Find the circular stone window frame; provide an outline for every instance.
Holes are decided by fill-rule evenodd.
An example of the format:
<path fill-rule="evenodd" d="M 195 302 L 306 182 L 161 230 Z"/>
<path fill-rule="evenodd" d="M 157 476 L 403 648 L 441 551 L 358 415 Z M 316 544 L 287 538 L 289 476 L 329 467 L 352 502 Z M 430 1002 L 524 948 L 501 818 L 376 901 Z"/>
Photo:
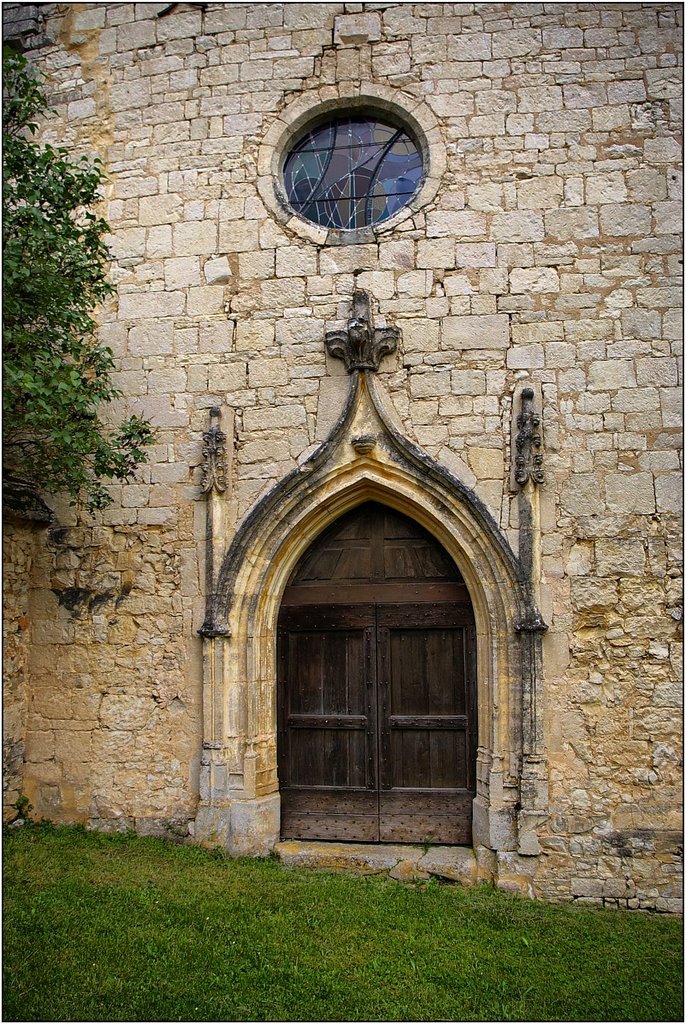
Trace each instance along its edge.
<path fill-rule="evenodd" d="M 437 119 L 426 103 L 398 90 L 366 83 L 354 85 L 327 86 L 300 96 L 287 105 L 267 131 L 258 152 L 258 170 L 257 187 L 264 204 L 278 222 L 298 236 L 319 245 L 347 245 L 374 242 L 382 235 L 391 233 L 396 227 L 433 201 L 439 189 L 446 167 L 446 152 Z M 291 149 L 302 137 L 304 132 L 336 117 L 357 115 L 387 119 L 408 131 L 422 155 L 423 178 L 408 203 L 389 218 L 375 225 L 352 229 L 327 228 L 305 219 L 290 206 L 283 182 L 283 168 Z"/>

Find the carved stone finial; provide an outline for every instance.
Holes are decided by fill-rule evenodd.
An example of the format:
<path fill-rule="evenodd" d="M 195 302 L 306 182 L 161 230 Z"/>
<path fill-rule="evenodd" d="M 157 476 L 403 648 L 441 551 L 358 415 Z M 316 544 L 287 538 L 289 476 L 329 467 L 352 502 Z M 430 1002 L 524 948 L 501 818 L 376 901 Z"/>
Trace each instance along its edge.
<path fill-rule="evenodd" d="M 515 457 L 515 480 L 522 487 L 530 479 L 536 484 L 544 483 L 543 456 L 541 449 L 542 442 L 540 430 L 540 417 L 534 411 L 533 403 L 534 393 L 533 388 L 527 387 L 521 391 L 521 411 L 517 419 L 518 432 L 515 439 L 517 453 Z"/>
<path fill-rule="evenodd" d="M 356 452 L 361 455 L 365 455 L 371 453 L 376 446 L 376 438 L 371 435 L 362 435 L 352 438 L 351 444 Z"/>
<path fill-rule="evenodd" d="M 206 493 L 215 490 L 219 493 L 223 493 L 226 488 L 226 466 L 225 462 L 226 444 L 226 436 L 220 428 L 221 410 L 217 407 L 211 407 L 210 412 L 210 428 L 203 434 L 203 447 L 202 451 L 203 459 L 201 488 Z"/>
<path fill-rule="evenodd" d="M 370 301 L 367 292 L 361 289 L 354 289 L 351 314 L 346 329 L 327 332 L 325 339 L 327 349 L 332 356 L 343 360 L 348 374 L 354 371 L 368 370 L 377 371 L 382 357 L 395 351 L 400 333 L 398 328 L 374 328 Z"/>

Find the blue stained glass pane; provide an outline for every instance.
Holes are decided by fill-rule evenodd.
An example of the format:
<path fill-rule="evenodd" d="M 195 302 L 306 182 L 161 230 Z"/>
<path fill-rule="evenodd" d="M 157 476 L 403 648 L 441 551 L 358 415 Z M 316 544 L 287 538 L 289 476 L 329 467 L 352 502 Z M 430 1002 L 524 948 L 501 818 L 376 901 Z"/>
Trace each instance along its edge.
<path fill-rule="evenodd" d="M 286 160 L 283 173 L 287 196 L 293 208 L 305 218 L 323 226 L 346 230 L 369 226 L 387 219 L 409 202 L 422 180 L 422 160 L 418 148 L 407 132 L 402 129 L 371 118 L 342 118 L 310 131 L 293 147 Z"/>

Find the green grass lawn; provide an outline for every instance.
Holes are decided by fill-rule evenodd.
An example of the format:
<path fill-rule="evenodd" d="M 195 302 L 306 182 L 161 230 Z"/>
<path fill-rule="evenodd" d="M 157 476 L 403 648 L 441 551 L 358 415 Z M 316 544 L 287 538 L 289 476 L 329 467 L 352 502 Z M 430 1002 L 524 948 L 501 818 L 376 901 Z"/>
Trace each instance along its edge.
<path fill-rule="evenodd" d="M 681 1021 L 682 921 L 647 915 L 547 905 L 481 887 L 471 890 L 435 883 L 405 885 L 390 880 L 288 870 L 275 861 L 233 861 L 204 850 L 135 837 L 89 834 L 79 829 L 28 826 L 6 835 L 4 847 L 4 1020 L 69 1020 L 192 1021 L 307 1020 L 506 1020 Z"/>

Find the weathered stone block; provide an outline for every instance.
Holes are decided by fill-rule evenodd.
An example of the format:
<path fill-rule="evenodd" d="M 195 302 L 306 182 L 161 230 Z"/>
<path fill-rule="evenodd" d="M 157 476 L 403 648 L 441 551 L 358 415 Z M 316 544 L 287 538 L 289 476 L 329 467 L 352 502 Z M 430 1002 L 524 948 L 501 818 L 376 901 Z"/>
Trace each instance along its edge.
<path fill-rule="evenodd" d="M 645 552 L 643 542 L 637 539 L 601 538 L 596 541 L 597 570 L 599 576 L 617 577 L 642 575 L 645 570 Z"/>
<path fill-rule="evenodd" d="M 589 174 L 586 178 L 586 199 L 589 204 L 622 203 L 628 196 L 623 174 L 619 172 L 608 172 L 600 175 Z"/>
<path fill-rule="evenodd" d="M 601 83 L 587 85 L 564 85 L 563 90 L 565 107 L 572 109 L 581 108 L 596 108 L 607 104 L 607 90 L 605 84 Z"/>
<path fill-rule="evenodd" d="M 581 28 L 573 28 L 552 27 L 542 29 L 542 37 L 543 45 L 546 50 L 554 50 L 560 48 L 581 48 L 583 45 L 583 32 Z"/>
<path fill-rule="evenodd" d="M 147 78 L 119 83 L 113 83 L 110 88 L 110 99 L 111 107 L 114 112 L 145 107 L 150 103 L 151 97 L 150 82 Z"/>
<path fill-rule="evenodd" d="M 158 20 L 156 28 L 158 41 L 163 42 L 175 39 L 192 38 L 202 32 L 201 12 L 175 10 L 171 15 Z"/>
<path fill-rule="evenodd" d="M 625 413 L 641 413 L 645 415 L 655 412 L 659 412 L 660 406 L 659 393 L 656 388 L 644 386 L 639 388 L 632 388 L 620 389 L 612 398 L 612 407 L 614 411 Z"/>
<path fill-rule="evenodd" d="M 662 335 L 660 314 L 651 310 L 637 309 L 628 309 L 621 314 L 622 329 L 625 337 L 643 339 L 647 340 L 657 338 Z"/>
<path fill-rule="evenodd" d="M 187 293 L 187 312 L 190 317 L 203 316 L 221 314 L 224 308 L 224 288 L 218 285 L 212 286 L 191 287 Z"/>
<path fill-rule="evenodd" d="M 595 210 L 590 208 L 575 208 L 554 210 L 545 213 L 545 222 L 546 234 L 561 240 L 575 240 L 579 238 L 590 238 L 597 237 L 599 233 L 598 226 L 598 216 Z"/>
<path fill-rule="evenodd" d="M 504 456 L 501 450 L 493 448 L 480 448 L 476 447 L 467 449 L 467 456 L 471 467 L 477 479 L 488 479 L 502 481 L 504 473 Z"/>
<path fill-rule="evenodd" d="M 539 345 L 520 345 L 509 350 L 507 354 L 507 366 L 512 369 L 519 369 L 542 368 L 545 364 L 544 349 Z"/>
<path fill-rule="evenodd" d="M 450 316 L 443 319 L 441 326 L 441 332 L 443 345 L 449 347 L 453 346 L 462 349 L 471 349 L 475 348 L 494 349 L 506 348 L 509 343 L 509 317 L 505 315 L 486 315 L 482 316 Z"/>
<path fill-rule="evenodd" d="M 208 285 L 221 284 L 228 284 L 232 278 L 232 272 L 228 261 L 226 257 L 206 259 L 203 269 L 203 274 Z"/>
<path fill-rule="evenodd" d="M 458 243 L 455 247 L 454 265 L 458 268 L 491 268 L 496 266 L 496 245 L 491 242 L 480 242 L 478 243 Z M 447 262 L 444 267 L 450 267 Z"/>
<path fill-rule="evenodd" d="M 459 62 L 466 61 L 488 60 L 491 56 L 491 34 L 474 32 L 467 34 L 452 36 L 448 38 L 448 58 Z"/>
<path fill-rule="evenodd" d="M 250 252 L 240 253 L 238 258 L 240 278 L 246 280 L 260 279 L 264 280 L 272 278 L 275 272 L 275 253 L 273 249 L 254 253 Z"/>
<path fill-rule="evenodd" d="M 105 694 L 102 699 L 100 710 L 100 720 L 103 727 L 107 729 L 118 730 L 125 732 L 138 730 L 146 727 L 153 712 L 154 702 L 148 698 L 124 694 Z"/>
<path fill-rule="evenodd" d="M 67 116 L 70 121 L 73 121 L 94 116 L 96 112 L 96 104 L 94 99 L 85 99 L 84 100 L 76 101 L 67 105 Z"/>
<path fill-rule="evenodd" d="M 559 110 L 563 109 L 563 96 L 562 89 L 557 86 L 540 86 L 542 87 L 523 88 L 518 91 L 518 109 L 519 113 Z"/>
<path fill-rule="evenodd" d="M 156 41 L 156 24 L 151 20 L 146 20 L 120 25 L 117 30 L 117 51 L 124 52 L 153 45 Z"/>
<path fill-rule="evenodd" d="M 200 262 L 198 257 L 184 257 L 165 260 L 164 265 L 165 286 L 168 290 L 173 291 L 179 290 L 185 287 L 196 286 L 200 284 Z"/>
<path fill-rule="evenodd" d="M 450 393 L 451 387 L 451 379 L 449 371 L 432 371 L 434 372 L 414 373 L 410 379 L 410 395 L 415 398 L 430 397 L 437 395 L 446 395 Z"/>
<path fill-rule="evenodd" d="M 427 218 L 427 233 L 429 237 L 436 238 L 450 236 L 459 240 L 472 237 L 483 237 L 486 233 L 486 218 L 482 213 L 466 211 L 448 211 L 432 211 Z"/>
<path fill-rule="evenodd" d="M 563 191 L 563 180 L 554 176 L 549 176 L 523 181 L 517 185 L 517 206 L 521 209 L 544 210 L 559 207 L 562 201 Z"/>
<path fill-rule="evenodd" d="M 540 241 L 545 236 L 543 218 L 540 214 L 533 212 L 507 212 L 495 215 L 492 224 L 492 235 L 496 242 L 515 243 L 519 242 Z"/>
<path fill-rule="evenodd" d="M 510 272 L 510 289 L 512 293 L 527 293 L 560 292 L 560 280 L 557 271 L 552 268 L 532 268 L 530 269 L 515 269 Z"/>
<path fill-rule="evenodd" d="M 590 390 L 597 391 L 615 390 L 621 388 L 635 387 L 636 383 L 634 364 L 628 360 L 604 360 L 591 363 L 588 370 L 588 385 Z"/>
<path fill-rule="evenodd" d="M 334 28 L 334 42 L 343 45 L 358 45 L 364 43 L 378 41 L 381 37 L 381 24 L 380 15 L 374 12 L 345 15 L 335 17 Z"/>
<path fill-rule="evenodd" d="M 674 513 L 679 515 L 683 514 L 683 483 L 681 475 L 677 473 L 657 476 L 655 480 L 655 493 L 657 512 L 663 512 Z"/>
<path fill-rule="evenodd" d="M 605 478 L 607 507 L 609 511 L 614 513 L 649 514 L 655 511 L 655 496 L 652 473 L 610 473 Z"/>
<path fill-rule="evenodd" d="M 644 154 L 647 161 L 654 163 L 669 163 L 678 164 L 681 159 L 681 153 L 679 145 L 674 138 L 666 137 L 657 137 L 655 138 L 646 138 L 644 146 Z"/>
<path fill-rule="evenodd" d="M 600 485 L 595 474 L 587 473 L 573 473 L 563 485 L 561 495 L 561 508 L 568 514 L 573 516 L 584 515 L 595 515 L 602 511 L 604 504 L 602 500 Z"/>
<path fill-rule="evenodd" d="M 562 323 L 554 321 L 546 321 L 512 325 L 512 339 L 516 344 L 560 342 L 564 339 L 564 329 Z"/>
<path fill-rule="evenodd" d="M 538 29 L 523 29 L 501 30 L 493 33 L 493 44 L 492 53 L 494 58 L 504 58 L 528 55 L 540 52 L 542 44 L 541 33 Z"/>
<path fill-rule="evenodd" d="M 604 883 L 602 879 L 592 878 L 573 878 L 571 881 L 571 891 L 574 896 L 589 897 L 599 897 L 603 895 L 604 887 Z"/>
<path fill-rule="evenodd" d="M 280 248 L 276 250 L 276 277 L 315 275 L 317 271 L 317 257 L 315 252 L 308 248 L 300 248 L 291 246 L 287 248 Z"/>
<path fill-rule="evenodd" d="M 304 305 L 305 299 L 305 288 L 304 281 L 299 278 L 283 278 L 263 281 L 260 288 L 261 296 L 264 308 L 274 310 L 281 310 L 288 307 L 298 307 Z"/>
<path fill-rule="evenodd" d="M 264 320 L 238 321 L 236 328 L 236 350 L 241 351 L 260 351 L 273 345 L 275 332 L 274 323 Z"/>
<path fill-rule="evenodd" d="M 141 197 L 139 204 L 139 219 L 141 224 L 145 226 L 176 223 L 182 217 L 182 201 L 178 195 L 167 194 Z"/>
<path fill-rule="evenodd" d="M 172 317 L 181 315 L 185 307 L 185 295 L 183 291 L 165 292 L 131 292 L 120 295 L 119 304 L 119 313 L 122 319 L 135 320 L 133 319 L 152 320 L 159 317 Z"/>
<path fill-rule="evenodd" d="M 189 255 L 213 255 L 217 249 L 217 227 L 215 222 L 192 222 L 175 224 L 173 228 L 173 240 L 175 252 L 178 256 Z"/>
<path fill-rule="evenodd" d="M 600 207 L 600 225 L 603 233 L 613 236 L 642 236 L 651 232 L 651 213 L 649 209 L 637 204 L 611 204 Z"/>
<path fill-rule="evenodd" d="M 520 136 L 532 132 L 534 127 L 534 118 L 532 114 L 510 114 L 506 120 L 506 133 L 509 135 Z"/>
<path fill-rule="evenodd" d="M 473 850 L 459 847 L 444 847 L 436 846 L 431 849 L 418 860 L 417 866 L 430 875 L 456 882 L 463 885 L 473 885 L 477 883 L 478 871 L 477 862 Z"/>
<path fill-rule="evenodd" d="M 248 361 L 248 382 L 250 387 L 257 387 L 274 386 L 287 383 L 290 378 L 288 364 L 284 359 L 256 359 Z"/>
<path fill-rule="evenodd" d="M 230 253 L 254 251 L 259 250 L 259 225 L 257 221 L 247 220 L 230 221 L 219 220 L 218 241 L 219 252 Z M 216 243 L 213 248 L 208 248 L 207 254 L 213 254 L 217 247 Z"/>

